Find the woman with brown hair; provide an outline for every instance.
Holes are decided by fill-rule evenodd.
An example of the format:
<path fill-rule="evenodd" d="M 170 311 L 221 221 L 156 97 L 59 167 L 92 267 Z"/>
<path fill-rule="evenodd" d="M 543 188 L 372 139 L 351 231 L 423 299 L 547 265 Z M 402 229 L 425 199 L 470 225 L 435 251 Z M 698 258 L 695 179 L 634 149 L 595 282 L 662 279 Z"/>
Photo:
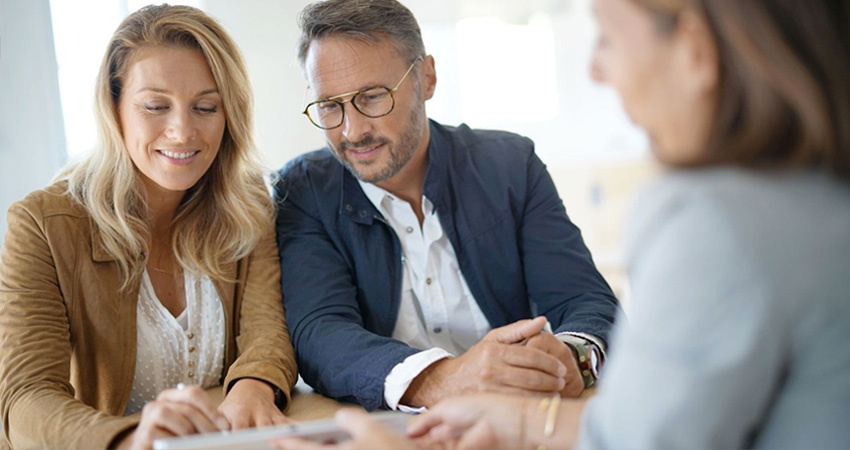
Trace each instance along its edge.
<path fill-rule="evenodd" d="M 130 15 L 117 29 L 107 48 L 96 85 L 96 114 L 101 142 L 85 160 L 66 169 L 51 186 L 31 194 L 10 208 L 0 271 L 0 399 L 5 445 L 17 448 L 150 448 L 155 438 L 266 425 L 286 421 L 283 412 L 298 374 L 284 318 L 279 285 L 280 267 L 273 227 L 275 211 L 252 140 L 252 94 L 243 61 L 235 44 L 219 24 L 196 8 L 163 5 L 146 7 Z M 226 395 L 221 406 L 215 405 L 203 389 L 221 385 Z"/>
<path fill-rule="evenodd" d="M 594 77 L 615 87 L 630 117 L 650 134 L 656 158 L 670 169 L 637 203 L 628 226 L 626 251 L 633 292 L 633 310 L 615 333 L 598 392 L 590 401 L 484 395 L 451 399 L 435 406 L 409 429 L 411 436 L 459 448 L 734 448 L 742 447 L 839 448 L 850 447 L 850 381 L 850 353 L 845 345 L 850 339 L 850 74 L 850 3 L 843 0 L 594 0 L 601 31 L 592 66 Z M 350 446 L 370 448 L 409 445 L 348 411 L 346 426 L 358 437 Z M 284 440 L 282 447 L 295 448 L 301 443 Z"/>

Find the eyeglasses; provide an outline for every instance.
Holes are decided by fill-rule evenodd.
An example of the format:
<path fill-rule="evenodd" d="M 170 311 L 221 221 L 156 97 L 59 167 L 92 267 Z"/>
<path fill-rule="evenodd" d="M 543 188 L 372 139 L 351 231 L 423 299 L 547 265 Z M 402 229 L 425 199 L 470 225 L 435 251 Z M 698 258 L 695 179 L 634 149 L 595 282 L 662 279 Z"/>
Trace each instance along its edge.
<path fill-rule="evenodd" d="M 379 86 L 338 95 L 309 103 L 303 112 L 315 126 L 324 130 L 338 128 L 344 121 L 345 115 L 344 104 L 350 102 L 358 112 L 369 118 L 378 118 L 388 115 L 393 111 L 395 104 L 394 94 L 412 70 L 415 64 L 423 60 L 421 56 L 413 61 L 399 82 L 391 89 L 383 86 Z M 351 96 L 346 100 L 342 99 Z"/>

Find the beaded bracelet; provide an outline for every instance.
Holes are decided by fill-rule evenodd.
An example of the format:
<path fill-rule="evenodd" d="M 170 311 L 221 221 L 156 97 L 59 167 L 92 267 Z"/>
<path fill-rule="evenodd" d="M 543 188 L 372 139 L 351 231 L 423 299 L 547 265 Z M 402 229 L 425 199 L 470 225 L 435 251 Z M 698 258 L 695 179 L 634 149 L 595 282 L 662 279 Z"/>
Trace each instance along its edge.
<path fill-rule="evenodd" d="M 544 411 L 547 411 L 547 416 L 544 428 L 544 437 L 551 437 L 554 433 L 558 413 L 561 400 L 561 396 L 557 393 L 550 398 L 543 398 L 538 406 L 538 415 L 543 414 Z M 541 444 L 537 448 L 537 450 L 547 450 L 546 446 Z"/>

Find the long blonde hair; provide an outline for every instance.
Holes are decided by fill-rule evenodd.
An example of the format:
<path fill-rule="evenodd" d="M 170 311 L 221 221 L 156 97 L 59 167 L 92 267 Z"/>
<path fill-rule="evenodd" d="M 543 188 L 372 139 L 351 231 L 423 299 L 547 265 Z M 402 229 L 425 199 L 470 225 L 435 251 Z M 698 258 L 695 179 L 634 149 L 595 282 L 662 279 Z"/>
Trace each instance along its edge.
<path fill-rule="evenodd" d="M 172 248 L 180 264 L 189 270 L 202 272 L 214 279 L 232 280 L 234 275 L 225 271 L 225 265 L 246 257 L 253 250 L 263 233 L 269 230 L 274 220 L 275 208 L 266 186 L 264 173 L 252 137 L 252 93 L 244 62 L 234 42 L 217 22 L 199 10 L 190 7 L 162 5 L 145 7 L 127 17 L 112 36 L 97 77 L 95 97 L 95 114 L 98 125 L 99 142 L 93 152 L 81 162 L 67 168 L 58 178 L 68 180 L 68 193 L 86 208 L 95 224 L 104 248 L 117 260 L 124 278 L 124 289 L 140 277 L 147 263 L 151 237 L 150 217 L 140 174 L 130 158 L 122 136 L 117 106 L 132 56 L 141 48 L 156 46 L 176 46 L 196 49 L 203 53 L 223 101 L 226 125 L 220 149 L 214 162 L 198 183 L 187 191 L 176 213 L 172 229 Z"/>

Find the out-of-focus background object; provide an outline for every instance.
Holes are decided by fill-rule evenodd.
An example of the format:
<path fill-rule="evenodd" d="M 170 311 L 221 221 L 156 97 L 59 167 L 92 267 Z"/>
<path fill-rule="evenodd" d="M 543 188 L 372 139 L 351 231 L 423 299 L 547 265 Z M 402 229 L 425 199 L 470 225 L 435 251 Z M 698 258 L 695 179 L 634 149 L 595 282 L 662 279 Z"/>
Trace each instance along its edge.
<path fill-rule="evenodd" d="M 531 137 L 536 143 L 537 152 L 550 169 L 571 218 L 581 229 L 600 270 L 628 307 L 628 290 L 621 257 L 620 234 L 634 192 L 657 173 L 644 134 L 631 124 L 610 88 L 595 85 L 589 78 L 588 66 L 596 32 L 589 0 L 401 0 L 419 19 L 427 51 L 435 57 L 439 83 L 435 96 L 427 105 L 429 116 L 448 125 L 466 123 L 475 128 L 505 129 Z M 150 2 L 135 0 L 0 0 L 0 210 L 0 237 L 5 231 L 5 212 L 9 205 L 30 191 L 44 186 L 67 161 L 77 158 L 94 146 L 96 138 L 92 109 L 94 80 L 110 35 L 125 16 Z M 294 53 L 298 34 L 296 15 L 310 0 L 183 0 L 170 3 L 197 6 L 221 21 L 234 37 L 246 58 L 255 93 L 257 138 L 267 166 L 277 169 L 297 154 L 323 146 L 323 136 L 300 114 L 306 99 L 306 85 Z"/>
<path fill-rule="evenodd" d="M 21 198 L 31 191 L 46 185 L 67 160 L 67 155 L 59 88 L 50 6 L 48 0 L 0 0 L 0 210 L 0 244 L 5 234 L 6 224 L 6 211 L 13 201 Z"/>

